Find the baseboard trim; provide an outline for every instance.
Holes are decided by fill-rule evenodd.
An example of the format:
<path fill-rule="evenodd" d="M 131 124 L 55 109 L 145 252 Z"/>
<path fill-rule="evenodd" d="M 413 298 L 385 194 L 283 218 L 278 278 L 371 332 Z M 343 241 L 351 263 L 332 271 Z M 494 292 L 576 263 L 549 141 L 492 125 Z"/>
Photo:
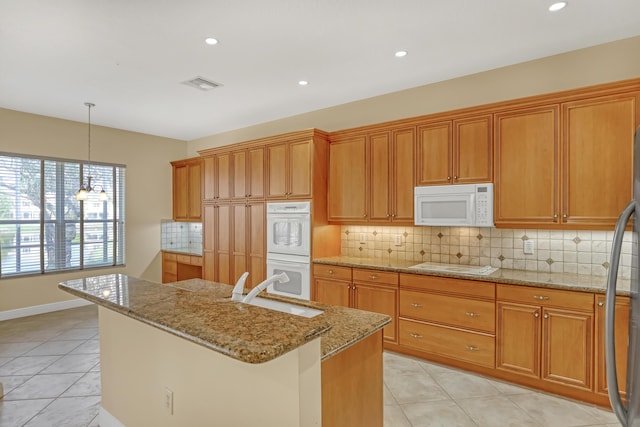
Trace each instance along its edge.
<path fill-rule="evenodd" d="M 79 298 L 70 300 L 53 303 L 34 306 L 11 310 L 1 311 L 0 314 L 0 321 L 7 320 L 29 316 L 51 312 L 63 310 L 93 304 L 89 301 Z"/>
<path fill-rule="evenodd" d="M 115 417 L 111 414 L 102 406 L 100 407 L 98 418 L 98 422 L 100 427 L 127 427 L 122 423 Z"/>

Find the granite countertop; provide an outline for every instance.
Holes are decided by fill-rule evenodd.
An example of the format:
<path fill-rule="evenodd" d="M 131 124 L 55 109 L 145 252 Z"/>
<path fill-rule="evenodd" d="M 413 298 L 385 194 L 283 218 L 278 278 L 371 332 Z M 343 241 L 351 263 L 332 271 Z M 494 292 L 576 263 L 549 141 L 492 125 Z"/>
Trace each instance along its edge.
<path fill-rule="evenodd" d="M 507 269 L 500 269 L 488 275 L 477 275 L 424 271 L 408 268 L 419 263 L 415 261 L 403 261 L 390 263 L 377 259 L 340 256 L 333 256 L 324 258 L 314 259 L 313 263 L 372 269 L 405 273 L 476 280 L 507 284 L 524 285 L 583 291 L 598 293 L 605 293 L 607 278 L 602 276 L 582 275 L 567 273 L 549 273 Z M 626 279 L 618 279 L 617 294 L 629 296 L 630 292 L 630 281 Z"/>
<path fill-rule="evenodd" d="M 60 283 L 59 288 L 72 294 L 238 360 L 249 363 L 262 363 L 276 358 L 316 338 L 321 337 L 321 359 L 325 360 L 379 330 L 391 321 L 389 316 L 352 309 L 287 298 L 271 296 L 263 292 L 260 296 L 286 301 L 323 310 L 323 313 L 313 318 L 306 318 L 229 300 L 233 287 L 229 285 L 197 279 L 192 279 L 162 285 L 121 274 L 105 275 L 71 280 Z"/>

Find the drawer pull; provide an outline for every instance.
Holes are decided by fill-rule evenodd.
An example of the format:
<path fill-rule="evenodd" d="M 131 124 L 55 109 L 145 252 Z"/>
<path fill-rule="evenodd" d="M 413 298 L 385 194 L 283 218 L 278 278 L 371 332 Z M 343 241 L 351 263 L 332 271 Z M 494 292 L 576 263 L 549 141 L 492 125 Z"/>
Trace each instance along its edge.
<path fill-rule="evenodd" d="M 544 319 L 548 319 L 549 317 L 549 315 L 545 313 L 544 316 L 543 314 Z"/>
<path fill-rule="evenodd" d="M 419 308 L 423 307 L 423 305 L 418 303 L 411 303 L 411 306 L 415 308 Z"/>
<path fill-rule="evenodd" d="M 334 270 L 330 269 L 328 270 L 328 274 L 334 274 Z"/>
<path fill-rule="evenodd" d="M 478 351 L 480 350 L 479 347 L 466 345 L 467 346 L 465 346 L 467 350 L 472 351 Z"/>
<path fill-rule="evenodd" d="M 415 339 L 419 339 L 423 338 L 423 336 L 418 334 L 412 333 L 408 334 L 413 338 Z"/>
<path fill-rule="evenodd" d="M 537 312 L 535 312 L 534 315 L 535 318 L 538 318 L 539 317 L 539 313 Z"/>
<path fill-rule="evenodd" d="M 470 317 L 479 317 L 480 315 L 480 314 L 472 312 L 466 312 L 466 315 Z"/>
<path fill-rule="evenodd" d="M 369 278 L 373 280 L 377 279 L 379 277 L 375 275 L 370 275 Z"/>
<path fill-rule="evenodd" d="M 539 295 L 535 295 L 532 297 L 538 300 L 547 300 L 550 298 L 547 296 Z"/>
<path fill-rule="evenodd" d="M 598 301 L 598 305 L 599 307 L 603 307 L 604 306 L 604 302 L 602 301 Z"/>

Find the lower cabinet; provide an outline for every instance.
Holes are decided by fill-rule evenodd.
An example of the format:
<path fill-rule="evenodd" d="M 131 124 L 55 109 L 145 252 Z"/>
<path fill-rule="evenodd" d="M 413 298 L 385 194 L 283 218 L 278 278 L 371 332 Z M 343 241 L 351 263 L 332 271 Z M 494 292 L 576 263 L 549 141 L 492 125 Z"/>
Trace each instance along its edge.
<path fill-rule="evenodd" d="M 619 389 L 623 398 L 626 393 L 626 382 L 628 339 L 628 333 L 630 309 L 630 301 L 628 297 L 616 297 L 615 326 L 614 326 L 617 375 Z M 596 295 L 595 300 L 596 304 L 595 311 L 595 382 L 595 392 L 608 397 L 608 391 L 606 369 L 605 346 L 605 297 L 602 295 Z"/>
<path fill-rule="evenodd" d="M 384 342 L 397 343 L 397 331 L 398 273 L 393 273 L 381 271 L 346 267 L 315 264 L 313 273 L 314 277 L 314 292 L 316 301 L 328 304 L 354 308 L 389 315 L 393 321 L 383 329 Z"/>
<path fill-rule="evenodd" d="M 513 373 L 586 390 L 591 390 L 593 386 L 593 295 L 589 293 L 498 284 L 497 289 L 497 322 L 498 326 L 496 368 Z"/>
<path fill-rule="evenodd" d="M 399 345 L 441 357 L 491 368 L 495 367 L 495 283 L 490 283 L 437 277 L 406 274 L 400 274 Z"/>

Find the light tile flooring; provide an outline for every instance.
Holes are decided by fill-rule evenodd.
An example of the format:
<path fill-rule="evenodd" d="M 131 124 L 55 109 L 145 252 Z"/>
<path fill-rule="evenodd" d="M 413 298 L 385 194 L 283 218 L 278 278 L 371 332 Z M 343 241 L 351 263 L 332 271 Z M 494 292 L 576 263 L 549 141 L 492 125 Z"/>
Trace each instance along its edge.
<path fill-rule="evenodd" d="M 100 372 L 96 306 L 88 306 L 74 309 L 0 322 L 0 381 L 4 386 L 4 398 L 0 400 L 0 427 L 96 427 L 100 398 Z M 619 425 L 614 415 L 608 411 L 448 368 L 421 360 L 387 352 L 384 356 L 384 379 L 385 427 L 407 427 L 444 426 L 501 427 L 506 426 L 569 427 L 574 426 L 611 427 Z"/>

